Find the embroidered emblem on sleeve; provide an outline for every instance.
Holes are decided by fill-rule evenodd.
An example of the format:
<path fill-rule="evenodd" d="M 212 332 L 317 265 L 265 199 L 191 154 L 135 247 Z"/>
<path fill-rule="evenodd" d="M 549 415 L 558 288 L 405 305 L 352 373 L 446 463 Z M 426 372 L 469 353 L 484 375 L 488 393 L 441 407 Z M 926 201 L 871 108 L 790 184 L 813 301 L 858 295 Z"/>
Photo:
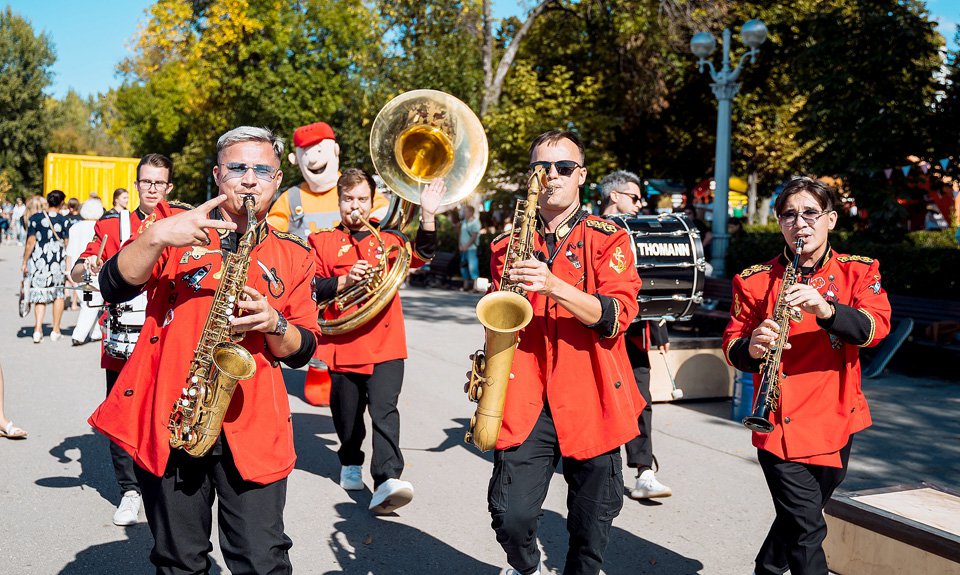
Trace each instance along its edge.
<path fill-rule="evenodd" d="M 612 269 L 618 274 L 620 274 L 626 270 L 627 266 L 625 254 L 623 253 L 622 248 L 618 246 L 611 258 L 609 264 Z"/>
<path fill-rule="evenodd" d="M 733 309 L 734 317 L 739 318 L 741 314 L 742 310 L 742 304 L 739 297 L 738 293 L 734 295 L 733 305 Z"/>
<path fill-rule="evenodd" d="M 874 279 L 875 279 L 874 283 L 867 287 L 876 295 L 878 295 L 882 289 L 879 276 L 874 275 Z"/>

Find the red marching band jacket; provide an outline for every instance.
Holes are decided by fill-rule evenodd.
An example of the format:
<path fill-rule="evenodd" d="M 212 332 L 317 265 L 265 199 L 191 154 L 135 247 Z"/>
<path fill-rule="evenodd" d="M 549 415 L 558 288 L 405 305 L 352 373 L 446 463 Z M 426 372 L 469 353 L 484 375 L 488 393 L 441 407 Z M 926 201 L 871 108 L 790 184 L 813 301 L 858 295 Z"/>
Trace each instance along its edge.
<path fill-rule="evenodd" d="M 399 294 L 394 294 L 392 301 L 374 318 L 363 325 L 346 333 L 319 337 L 316 356 L 322 360 L 334 371 L 371 374 L 375 364 L 397 359 L 407 359 L 404 319 Z M 362 258 L 374 266 L 378 263 L 380 245 L 371 233 L 352 234 L 342 224 L 334 228 L 321 229 L 308 237 L 314 253 L 317 279 L 332 278 L 347 275 L 354 264 Z M 379 230 L 385 251 L 392 247 L 403 247 L 403 240 L 396 234 L 387 230 Z M 356 306 L 338 311 L 334 303 L 324 309 L 321 319 L 333 320 L 356 310 Z M 420 267 L 426 262 L 414 246 L 410 265 L 413 270 Z M 372 225 L 379 225 L 376 220 L 372 220 Z"/>
<path fill-rule="evenodd" d="M 530 434 L 544 406 L 548 402 L 555 425 L 562 455 L 582 460 L 606 453 L 639 435 L 637 419 L 645 404 L 635 382 L 622 335 L 638 312 L 637 295 L 641 285 L 627 233 L 608 220 L 576 211 L 557 228 L 555 255 L 550 268 L 555 276 L 589 294 L 598 295 L 613 320 L 605 330 L 585 325 L 554 300 L 533 292 L 526 294 L 534 309 L 533 319 L 520 333 L 512 371 L 514 375 L 507 388 L 504 416 L 496 448 L 502 450 L 521 444 Z M 499 289 L 509 236 L 505 233 L 491 244 L 491 274 L 494 279 L 492 290 Z M 542 227 L 534 236 L 533 251 L 548 254 Z"/>
<path fill-rule="evenodd" d="M 139 341 L 110 395 L 88 420 L 91 425 L 129 452 L 139 466 L 159 477 L 163 474 L 170 454 L 168 422 L 173 405 L 180 395 L 217 286 L 223 262 L 219 235 L 211 233 L 211 246 L 165 249 L 144 289 L 151 293 Z M 279 363 L 268 349 L 264 334 L 250 331 L 240 343 L 254 355 L 257 371 L 252 378 L 239 382 L 223 422 L 223 436 L 228 442 L 238 469 L 245 480 L 265 484 L 287 477 L 294 467 L 295 457 L 290 407 Z M 289 324 L 304 327 L 317 336 L 316 305 L 313 296 L 314 260 L 306 243 L 296 235 L 277 231 L 262 221 L 257 228 L 258 244 L 252 250 L 246 285 L 265 295 L 271 305 L 287 317 Z M 170 215 L 170 208 L 162 202 L 157 208 L 157 219 Z"/>
<path fill-rule="evenodd" d="M 878 344 L 890 331 L 890 303 L 882 287 L 878 261 L 867 257 L 839 254 L 828 248 L 821 265 L 811 275 L 801 278 L 835 304 L 836 314 L 828 321 L 819 320 L 812 314 L 798 311 L 791 323 L 789 341 L 792 347 L 782 352 L 781 368 L 786 377 L 781 380 L 779 406 L 770 416 L 775 429 L 769 434 L 753 433 L 753 445 L 770 452 L 785 460 L 835 467 L 841 467 L 839 452 L 851 435 L 871 425 L 871 417 L 861 386 L 859 348 Z M 748 268 L 734 278 L 731 318 L 724 332 L 723 347 L 728 362 L 742 370 L 756 372 L 760 367 L 757 359 L 749 370 L 742 364 L 750 359 L 745 355 L 752 332 L 764 319 L 772 317 L 787 260 L 785 253 L 776 259 Z M 759 393 L 761 375 L 754 374 L 755 396 Z"/>

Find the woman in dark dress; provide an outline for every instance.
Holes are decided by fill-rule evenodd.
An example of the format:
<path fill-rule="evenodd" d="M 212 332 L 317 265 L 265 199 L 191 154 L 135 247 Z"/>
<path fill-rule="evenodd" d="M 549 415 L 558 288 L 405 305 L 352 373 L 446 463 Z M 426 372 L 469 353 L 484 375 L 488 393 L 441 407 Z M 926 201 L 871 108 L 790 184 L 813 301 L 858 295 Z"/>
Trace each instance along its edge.
<path fill-rule="evenodd" d="M 47 208 L 32 215 L 27 224 L 27 237 L 24 254 L 22 269 L 29 277 L 29 300 L 34 306 L 35 316 L 34 343 L 41 343 L 43 336 L 42 326 L 46 305 L 53 302 L 53 320 L 51 340 L 56 341 L 62 337 L 60 325 L 64 309 L 65 253 L 68 238 L 69 220 L 58 212 L 66 196 L 62 191 L 54 190 L 47 195 Z"/>

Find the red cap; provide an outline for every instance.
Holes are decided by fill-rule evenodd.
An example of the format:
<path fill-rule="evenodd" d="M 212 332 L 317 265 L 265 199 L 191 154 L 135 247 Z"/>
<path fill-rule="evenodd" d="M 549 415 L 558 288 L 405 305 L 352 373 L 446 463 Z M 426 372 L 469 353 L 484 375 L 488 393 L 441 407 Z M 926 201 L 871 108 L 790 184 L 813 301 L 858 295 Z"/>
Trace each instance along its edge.
<path fill-rule="evenodd" d="M 300 127 L 295 130 L 293 137 L 293 142 L 295 147 L 307 147 L 315 144 L 327 139 L 331 139 L 335 140 L 335 135 L 333 129 L 327 124 L 323 122 L 319 122 Z"/>

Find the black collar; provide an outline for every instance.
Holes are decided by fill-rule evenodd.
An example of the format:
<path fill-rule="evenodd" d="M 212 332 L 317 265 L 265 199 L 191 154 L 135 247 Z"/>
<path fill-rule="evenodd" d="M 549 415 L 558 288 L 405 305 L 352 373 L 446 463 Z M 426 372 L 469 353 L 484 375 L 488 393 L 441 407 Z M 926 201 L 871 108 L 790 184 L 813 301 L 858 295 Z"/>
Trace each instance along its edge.
<path fill-rule="evenodd" d="M 579 209 L 574 211 L 558 225 L 554 233 L 558 242 L 566 238 L 575 226 L 584 218 L 588 215 L 587 210 Z M 537 231 L 543 238 L 546 235 L 545 224 L 539 211 L 537 211 L 536 226 Z"/>
<path fill-rule="evenodd" d="M 818 261 L 812 266 L 801 266 L 800 273 L 801 276 L 809 276 L 821 270 L 831 258 L 833 254 L 832 247 L 828 244 L 827 249 Z M 778 259 L 779 263 L 785 267 L 792 262 L 795 256 L 795 252 L 791 250 L 788 245 Z"/>

